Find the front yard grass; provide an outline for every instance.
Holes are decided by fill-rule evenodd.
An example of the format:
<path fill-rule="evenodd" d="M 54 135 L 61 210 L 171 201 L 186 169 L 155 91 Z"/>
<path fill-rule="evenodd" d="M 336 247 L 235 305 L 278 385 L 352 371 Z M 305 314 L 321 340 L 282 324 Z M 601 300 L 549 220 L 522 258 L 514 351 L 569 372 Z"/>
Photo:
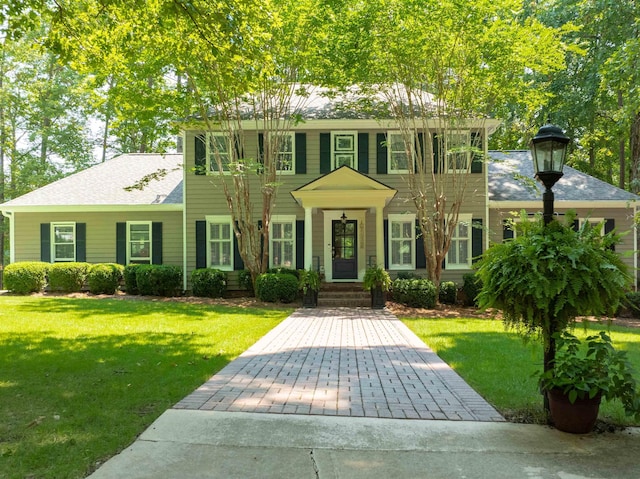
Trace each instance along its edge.
<path fill-rule="evenodd" d="M 108 458 L 127 446 L 164 411 L 198 387 L 290 314 L 292 310 L 267 310 L 153 301 L 0 296 L 0 478 L 83 478 Z"/>
<path fill-rule="evenodd" d="M 456 371 L 479 393 L 505 416 L 515 421 L 534 422 L 543 422 L 542 397 L 538 391 L 536 378 L 532 374 L 542 369 L 542 344 L 534 339 L 525 344 L 522 338 L 512 331 L 507 331 L 501 321 L 481 319 L 403 319 L 404 323 Z M 615 347 L 627 351 L 628 358 L 638 374 L 635 379 L 640 383 L 640 329 L 612 326 L 609 331 Z M 602 402 L 599 419 L 617 425 L 640 425 L 640 423 L 625 415 L 623 408 L 618 402 Z M 606 324 L 590 323 L 586 332 L 578 323 L 574 333 L 581 338 L 607 328 Z"/>

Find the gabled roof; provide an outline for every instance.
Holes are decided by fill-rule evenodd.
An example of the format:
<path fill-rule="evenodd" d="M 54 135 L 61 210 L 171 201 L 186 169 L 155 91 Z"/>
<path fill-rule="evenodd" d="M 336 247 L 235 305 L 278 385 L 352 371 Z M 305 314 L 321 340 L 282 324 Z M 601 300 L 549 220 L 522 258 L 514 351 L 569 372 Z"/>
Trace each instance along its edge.
<path fill-rule="evenodd" d="M 527 150 L 515 151 L 489 151 L 490 160 L 488 166 L 488 200 L 496 202 L 512 202 L 541 201 L 544 186 L 534 180 L 534 171 L 531 153 Z M 555 201 L 588 202 L 600 202 L 604 203 L 614 201 L 638 201 L 640 197 L 566 165 L 563 171 L 564 175 L 553 188 Z"/>
<path fill-rule="evenodd" d="M 133 206 L 163 209 L 181 207 L 183 200 L 183 189 L 182 154 L 124 154 L 59 180 L 0 205 L 0 210 L 8 211 L 19 210 L 24 211 L 41 207 L 84 207 Z M 140 188 L 130 188 L 137 185 L 144 186 Z"/>

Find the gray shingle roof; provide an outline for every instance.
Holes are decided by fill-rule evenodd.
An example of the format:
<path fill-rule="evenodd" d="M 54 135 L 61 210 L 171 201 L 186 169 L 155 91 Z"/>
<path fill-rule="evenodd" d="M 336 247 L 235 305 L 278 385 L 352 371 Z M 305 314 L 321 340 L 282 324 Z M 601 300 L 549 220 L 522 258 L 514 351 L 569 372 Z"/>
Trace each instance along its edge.
<path fill-rule="evenodd" d="M 494 151 L 489 152 L 490 159 L 488 167 L 488 188 L 489 200 L 496 201 L 530 201 L 541 200 L 544 188 L 540 183 L 525 180 L 534 178 L 534 171 L 531 153 L 527 150 L 520 151 L 506 151 L 502 152 Z M 566 165 L 563 170 L 564 175 L 553 188 L 554 195 L 556 201 L 628 201 L 640 200 L 639 196 L 616 187 Z"/>
<path fill-rule="evenodd" d="M 182 154 L 124 154 L 59 180 L 0 205 L 0 209 L 9 210 L 13 207 L 48 206 L 76 206 L 125 205 L 182 204 L 182 186 Z M 146 176 L 149 180 L 144 188 L 128 190 L 124 189 L 143 181 Z M 148 175 L 155 176 L 151 179 Z"/>

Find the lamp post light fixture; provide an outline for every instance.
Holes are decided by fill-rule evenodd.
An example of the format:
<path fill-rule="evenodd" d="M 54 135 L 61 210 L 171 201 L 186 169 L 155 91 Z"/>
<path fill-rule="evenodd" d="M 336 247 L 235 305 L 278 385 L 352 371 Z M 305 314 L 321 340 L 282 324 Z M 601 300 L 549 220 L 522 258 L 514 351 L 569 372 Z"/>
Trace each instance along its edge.
<path fill-rule="evenodd" d="M 543 194 L 543 214 L 544 224 L 547 225 L 553 219 L 554 209 L 554 195 L 551 189 L 555 184 L 563 175 L 563 170 L 568 144 L 570 140 L 562 131 L 559 127 L 549 124 L 541 127 L 537 133 L 531 141 L 531 150 L 534 164 L 535 178 L 545 186 L 545 191 Z"/>

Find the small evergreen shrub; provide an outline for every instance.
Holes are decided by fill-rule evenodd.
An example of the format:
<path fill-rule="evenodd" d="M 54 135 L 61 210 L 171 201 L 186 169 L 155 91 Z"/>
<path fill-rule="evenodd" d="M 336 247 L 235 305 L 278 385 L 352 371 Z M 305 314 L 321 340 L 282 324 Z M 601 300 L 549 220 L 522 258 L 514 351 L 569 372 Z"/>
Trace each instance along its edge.
<path fill-rule="evenodd" d="M 402 271 L 397 273 L 397 279 L 418 279 L 419 277 L 418 275 L 412 272 L 406 271 Z"/>
<path fill-rule="evenodd" d="M 132 295 L 136 295 L 140 294 L 138 288 L 137 283 L 137 279 L 136 275 L 138 268 L 143 265 L 137 264 L 130 264 L 125 267 L 123 272 L 124 282 L 124 286 L 126 293 Z"/>
<path fill-rule="evenodd" d="M 433 309 L 436 304 L 436 288 L 433 282 L 427 279 L 396 279 L 392 284 L 392 289 L 394 301 L 411 307 Z"/>
<path fill-rule="evenodd" d="M 124 266 L 113 263 L 102 263 L 100 264 L 94 264 L 90 267 L 87 278 L 87 282 L 89 287 L 89 291 L 93 294 L 107 294 L 112 295 L 116 292 L 123 277 Z"/>
<path fill-rule="evenodd" d="M 244 288 L 248 292 L 250 296 L 254 296 L 255 294 L 252 280 L 250 271 L 248 269 L 244 269 L 239 272 L 239 283 L 240 287 Z"/>
<path fill-rule="evenodd" d="M 300 275 L 299 271 L 294 269 L 287 268 L 281 267 L 277 267 L 279 268 L 271 268 L 267 270 L 267 273 L 286 274 L 292 275 L 296 277 L 296 279 L 299 279 Z"/>
<path fill-rule="evenodd" d="M 49 288 L 53 291 L 59 291 L 68 293 L 81 291 L 86 280 L 90 266 L 88 263 L 80 262 L 66 262 L 62 263 L 54 263 L 50 265 L 48 272 L 48 278 Z"/>
<path fill-rule="evenodd" d="M 269 302 L 275 302 L 279 301 L 285 303 L 295 301 L 298 295 L 298 280 L 295 275 L 284 273 L 266 273 L 259 276 L 256 281 L 256 297 L 262 301 Z"/>
<path fill-rule="evenodd" d="M 46 285 L 47 272 L 51 264 L 43 262 L 18 262 L 7 265 L 4 270 L 3 283 L 5 288 L 10 291 L 17 294 L 26 294 L 34 292 L 39 292 L 43 291 Z"/>
<path fill-rule="evenodd" d="M 463 276 L 463 284 L 462 289 L 465 298 L 464 303 L 465 306 L 478 306 L 477 298 L 482 289 L 482 282 L 480 278 L 474 273 L 468 273 Z"/>
<path fill-rule="evenodd" d="M 217 269 L 209 268 L 193 270 L 191 277 L 192 287 L 194 296 L 216 298 L 223 297 L 227 288 L 227 277 L 226 273 Z"/>
<path fill-rule="evenodd" d="M 457 285 L 453 282 L 449 281 L 447 282 L 441 282 L 440 284 L 439 301 L 444 304 L 456 304 L 457 298 Z"/>
<path fill-rule="evenodd" d="M 634 292 L 630 292 L 626 293 L 624 302 L 623 307 L 627 310 L 629 315 L 635 318 L 640 318 L 640 292 L 636 291 Z"/>
<path fill-rule="evenodd" d="M 135 271 L 136 283 L 139 294 L 144 295 L 163 296 L 167 297 L 176 296 L 182 291 L 182 273 L 181 269 L 175 266 L 167 265 L 148 265 L 138 265 Z"/>

